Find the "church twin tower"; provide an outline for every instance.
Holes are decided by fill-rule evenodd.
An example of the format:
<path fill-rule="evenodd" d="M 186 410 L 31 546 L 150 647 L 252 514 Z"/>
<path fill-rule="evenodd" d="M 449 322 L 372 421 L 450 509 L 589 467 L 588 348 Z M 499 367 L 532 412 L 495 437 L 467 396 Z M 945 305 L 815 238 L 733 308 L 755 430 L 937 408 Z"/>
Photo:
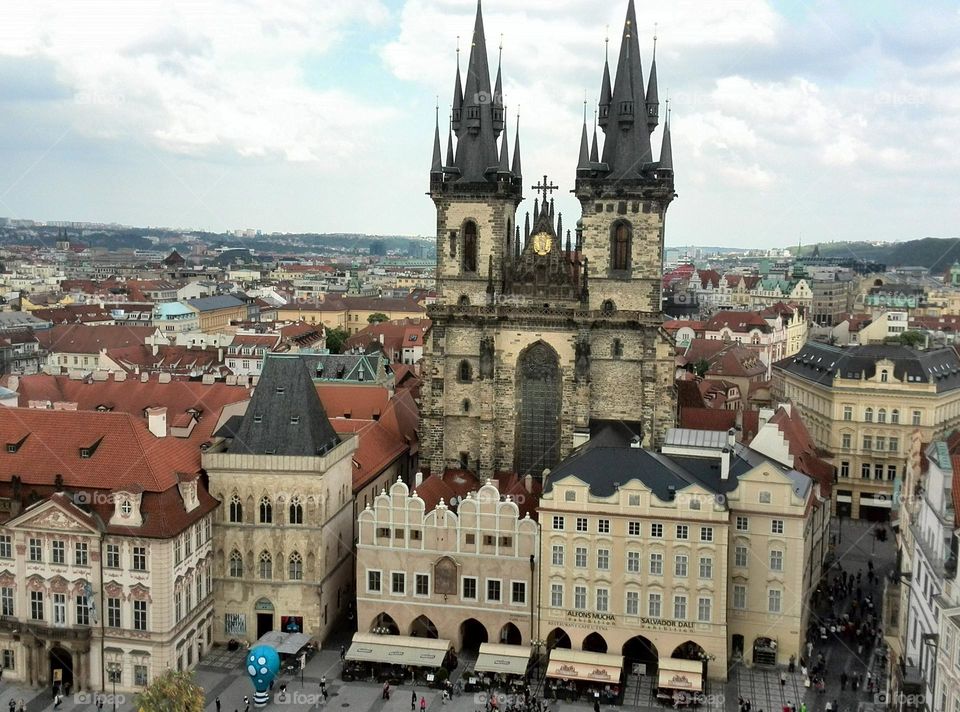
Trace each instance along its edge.
<path fill-rule="evenodd" d="M 469 469 L 484 477 L 510 471 L 539 477 L 590 436 L 616 441 L 637 439 L 654 446 L 674 422 L 673 349 L 661 328 L 661 292 L 664 214 L 674 195 L 669 124 L 663 127 L 659 160 L 653 161 L 650 138 L 659 121 L 655 58 L 644 88 L 634 2 L 629 0 L 614 82 L 605 61 L 597 119 L 605 137 L 601 153 L 595 131 L 591 145 L 584 121 L 574 191 L 581 204 L 582 217 L 574 231 L 564 231 L 549 194 L 557 188 L 544 177 L 534 188 L 541 192 L 522 228 L 515 220 L 523 189 L 519 133 L 509 158 L 500 67 L 492 88 L 479 2 L 465 83 L 457 66 L 450 130 L 444 159 L 437 125 L 430 174 L 430 194 L 437 208 L 437 301 L 427 312 L 433 322 L 424 360 L 421 426 L 422 465 L 437 475 L 448 469 Z"/>

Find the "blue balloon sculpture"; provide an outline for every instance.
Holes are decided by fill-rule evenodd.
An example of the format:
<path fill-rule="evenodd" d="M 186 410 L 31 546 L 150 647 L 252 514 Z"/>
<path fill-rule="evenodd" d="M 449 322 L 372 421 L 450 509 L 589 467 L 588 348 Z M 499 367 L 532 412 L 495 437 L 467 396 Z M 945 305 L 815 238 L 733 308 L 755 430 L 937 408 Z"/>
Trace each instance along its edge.
<path fill-rule="evenodd" d="M 274 648 L 266 645 L 260 645 L 250 650 L 246 659 L 246 670 L 255 688 L 253 699 L 255 707 L 263 707 L 268 703 L 270 684 L 280 670 L 280 656 Z"/>

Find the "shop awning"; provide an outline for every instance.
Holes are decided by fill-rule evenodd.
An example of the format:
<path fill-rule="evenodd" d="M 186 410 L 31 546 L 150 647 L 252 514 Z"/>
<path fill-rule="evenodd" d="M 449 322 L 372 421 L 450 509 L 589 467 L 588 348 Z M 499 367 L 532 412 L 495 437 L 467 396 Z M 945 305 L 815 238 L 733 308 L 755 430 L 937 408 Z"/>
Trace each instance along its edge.
<path fill-rule="evenodd" d="M 451 646 L 449 640 L 405 636 L 356 633 L 350 646 L 345 655 L 346 660 L 368 662 L 418 666 L 423 667 L 439 668 Z"/>
<path fill-rule="evenodd" d="M 476 672 L 504 673 L 514 675 L 525 675 L 529 662 L 531 652 L 529 647 L 520 645 L 512 645 L 484 643 L 480 645 L 478 657 L 474 668 Z"/>
<path fill-rule="evenodd" d="M 658 688 L 664 689 L 701 692 L 703 688 L 702 673 L 704 664 L 700 661 L 671 658 L 660 658 L 658 662 Z"/>
<path fill-rule="evenodd" d="M 619 684 L 624 658 L 620 656 L 567 649 L 557 648 L 551 651 L 546 676 L 550 678 L 600 683 Z"/>
<path fill-rule="evenodd" d="M 280 631 L 269 631 L 262 636 L 255 645 L 266 645 L 272 647 L 280 654 L 287 654 L 294 655 L 310 642 L 310 636 L 303 633 L 288 633 Z"/>

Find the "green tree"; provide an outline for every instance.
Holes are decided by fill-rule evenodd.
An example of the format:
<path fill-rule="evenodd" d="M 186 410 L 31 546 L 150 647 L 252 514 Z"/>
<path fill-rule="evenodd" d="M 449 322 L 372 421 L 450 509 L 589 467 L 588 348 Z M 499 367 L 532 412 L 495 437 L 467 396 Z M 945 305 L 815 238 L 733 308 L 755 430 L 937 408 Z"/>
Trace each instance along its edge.
<path fill-rule="evenodd" d="M 326 348 L 332 353 L 342 353 L 345 342 L 349 335 L 347 331 L 340 327 L 326 330 Z"/>
<path fill-rule="evenodd" d="M 693 364 L 694 371 L 698 377 L 703 378 L 709 370 L 710 364 L 705 358 L 701 358 Z"/>
<path fill-rule="evenodd" d="M 900 343 L 906 346 L 914 348 L 918 348 L 924 345 L 926 341 L 926 338 L 924 334 L 919 331 L 912 330 L 903 332 L 899 336 Z"/>
<path fill-rule="evenodd" d="M 139 712 L 203 712 L 205 701 L 204 690 L 195 682 L 193 673 L 188 671 L 179 672 L 172 670 L 167 670 L 142 692 L 137 696 L 136 707 Z"/>
<path fill-rule="evenodd" d="M 390 320 L 386 314 L 380 312 L 376 312 L 368 316 L 368 323 L 372 324 L 376 324 Z"/>

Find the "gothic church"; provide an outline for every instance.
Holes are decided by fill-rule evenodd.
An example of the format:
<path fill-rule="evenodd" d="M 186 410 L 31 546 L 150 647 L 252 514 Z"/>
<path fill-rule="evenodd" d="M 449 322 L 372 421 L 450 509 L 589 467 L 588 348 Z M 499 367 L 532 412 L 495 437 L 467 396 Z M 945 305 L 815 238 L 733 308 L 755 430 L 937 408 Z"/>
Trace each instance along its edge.
<path fill-rule="evenodd" d="M 435 474 L 450 468 L 470 469 L 485 478 L 505 470 L 539 477 L 594 433 L 615 431 L 655 447 L 675 420 L 672 347 L 661 327 L 661 286 L 665 212 L 674 195 L 669 120 L 664 127 L 658 160 L 653 160 L 650 135 L 659 122 L 655 57 L 644 87 L 634 2 L 629 0 L 614 81 L 605 61 L 597 119 L 604 136 L 601 152 L 595 128 L 591 143 L 584 121 L 574 191 L 583 212 L 574 231 L 564 231 L 550 194 L 556 187 L 544 177 L 531 187 L 540 193 L 522 228 L 515 219 L 524 191 L 518 134 L 509 158 L 500 67 L 492 88 L 479 2 L 465 83 L 457 66 L 450 128 L 444 161 L 438 124 L 435 134 L 429 192 L 437 208 L 437 303 L 428 310 L 433 323 L 425 355 L 421 435 L 423 465 Z"/>

